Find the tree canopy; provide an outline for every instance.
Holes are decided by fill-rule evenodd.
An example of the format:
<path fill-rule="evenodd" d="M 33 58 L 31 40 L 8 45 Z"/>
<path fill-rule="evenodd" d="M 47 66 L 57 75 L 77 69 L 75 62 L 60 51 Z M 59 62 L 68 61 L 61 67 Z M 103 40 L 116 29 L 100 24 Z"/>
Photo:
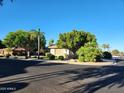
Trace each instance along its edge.
<path fill-rule="evenodd" d="M 49 42 L 49 46 L 53 44 L 54 44 L 54 40 L 52 39 L 50 39 Z"/>
<path fill-rule="evenodd" d="M 37 49 L 37 44 L 38 46 L 37 38 L 39 34 L 40 36 L 40 43 L 42 48 L 44 48 L 46 43 L 46 40 L 43 32 L 33 31 L 28 31 L 28 32 L 23 30 L 19 30 L 15 32 L 10 32 L 5 38 L 3 42 L 6 46 L 11 48 L 16 47 L 20 47 L 24 48 L 28 51 L 32 51 Z"/>
<path fill-rule="evenodd" d="M 120 51 L 116 49 L 114 50 L 112 50 L 112 55 L 116 56 L 120 55 Z"/>
<path fill-rule="evenodd" d="M 70 32 L 59 34 L 59 40 L 57 42 L 57 46 L 61 48 L 67 48 L 73 52 L 75 54 L 78 49 L 86 44 L 86 43 L 91 42 L 96 42 L 96 38 L 95 35 L 91 34 L 90 32 L 86 32 L 82 31 L 72 30 L 74 31 Z"/>

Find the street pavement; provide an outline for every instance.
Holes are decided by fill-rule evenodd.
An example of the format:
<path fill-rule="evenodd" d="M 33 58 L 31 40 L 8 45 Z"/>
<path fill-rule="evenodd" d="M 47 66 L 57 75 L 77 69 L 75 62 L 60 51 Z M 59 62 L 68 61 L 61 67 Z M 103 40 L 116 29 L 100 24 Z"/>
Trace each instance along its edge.
<path fill-rule="evenodd" d="M 53 63 L 40 61 L 24 60 L 1 59 L 0 59 L 0 93 L 123 93 L 124 89 L 124 61 L 120 61 L 115 65 L 102 66 L 82 65 L 73 65 L 69 64 Z"/>

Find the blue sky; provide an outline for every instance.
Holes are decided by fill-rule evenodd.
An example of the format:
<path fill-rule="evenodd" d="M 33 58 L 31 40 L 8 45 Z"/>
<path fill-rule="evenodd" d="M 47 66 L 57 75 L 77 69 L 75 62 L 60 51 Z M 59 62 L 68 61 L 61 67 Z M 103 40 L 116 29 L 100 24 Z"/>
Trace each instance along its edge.
<path fill-rule="evenodd" d="M 15 0 L 12 4 L 9 0 L 5 0 L 4 5 L 5 6 L 0 7 L 0 39 L 2 39 L 6 36 L 8 32 L 13 31 L 17 31 L 15 30 L 22 29 L 27 30 L 41 28 L 41 31 L 45 32 L 45 35 L 47 40 L 52 39 L 57 40 L 58 38 L 59 33 L 67 32 L 72 30 L 74 29 L 87 31 L 92 33 L 96 35 L 99 44 L 108 43 L 110 44 L 111 49 L 118 49 L 122 51 L 124 51 L 124 42 L 123 44 L 124 36 L 124 0 Z"/>

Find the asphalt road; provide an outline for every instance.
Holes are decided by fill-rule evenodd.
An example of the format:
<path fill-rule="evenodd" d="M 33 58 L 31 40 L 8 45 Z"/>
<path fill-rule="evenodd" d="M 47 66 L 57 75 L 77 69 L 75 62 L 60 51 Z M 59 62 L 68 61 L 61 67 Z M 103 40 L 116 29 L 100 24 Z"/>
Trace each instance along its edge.
<path fill-rule="evenodd" d="M 124 89 L 124 61 L 121 61 L 116 64 L 117 65 L 107 66 L 93 66 L 75 65 L 63 64 L 49 63 L 45 63 L 41 61 L 30 61 L 18 60 L 0 59 L 0 93 L 123 93 Z"/>

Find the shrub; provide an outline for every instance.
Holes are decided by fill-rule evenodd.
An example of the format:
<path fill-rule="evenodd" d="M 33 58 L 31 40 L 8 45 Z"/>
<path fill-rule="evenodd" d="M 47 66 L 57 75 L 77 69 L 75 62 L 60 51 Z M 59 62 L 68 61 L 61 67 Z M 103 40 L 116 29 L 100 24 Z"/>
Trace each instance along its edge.
<path fill-rule="evenodd" d="M 101 59 L 101 50 L 98 48 L 96 43 L 92 42 L 91 43 L 87 43 L 85 46 L 80 48 L 77 52 L 78 57 L 79 61 L 84 62 L 94 62 L 102 60 Z"/>
<path fill-rule="evenodd" d="M 26 54 L 26 52 L 20 52 L 22 51 L 18 52 L 20 51 L 15 51 L 11 54 L 13 54 L 13 56 L 25 56 Z"/>
<path fill-rule="evenodd" d="M 46 55 L 45 53 L 46 57 L 50 58 L 48 57 L 52 54 L 50 53 L 46 53 Z"/>
<path fill-rule="evenodd" d="M 51 54 L 48 58 L 50 59 L 48 60 L 55 60 L 55 56 Z"/>
<path fill-rule="evenodd" d="M 39 59 L 43 59 L 43 57 L 39 57 Z"/>
<path fill-rule="evenodd" d="M 99 56 L 96 56 L 95 60 L 96 58 L 96 62 L 101 62 L 102 61 L 101 57 L 102 59 L 102 55 L 97 55 Z"/>
<path fill-rule="evenodd" d="M 64 56 L 59 56 L 58 59 L 60 60 L 64 60 Z"/>
<path fill-rule="evenodd" d="M 14 52 L 11 54 L 14 56 L 18 55 Z"/>
<path fill-rule="evenodd" d="M 5 54 L 7 55 L 4 57 L 8 58 L 12 55 L 9 54 Z"/>
<path fill-rule="evenodd" d="M 55 58 L 55 56 L 50 53 L 46 53 L 47 58 L 50 60 L 54 60 Z"/>
<path fill-rule="evenodd" d="M 37 58 L 37 56 L 33 56 L 32 58 Z"/>
<path fill-rule="evenodd" d="M 106 59 L 112 59 L 112 54 L 110 52 L 106 51 L 102 53 L 103 58 Z"/>
<path fill-rule="evenodd" d="M 79 61 L 84 62 L 85 62 L 85 60 L 84 56 L 79 55 L 81 56 L 78 57 Z"/>

